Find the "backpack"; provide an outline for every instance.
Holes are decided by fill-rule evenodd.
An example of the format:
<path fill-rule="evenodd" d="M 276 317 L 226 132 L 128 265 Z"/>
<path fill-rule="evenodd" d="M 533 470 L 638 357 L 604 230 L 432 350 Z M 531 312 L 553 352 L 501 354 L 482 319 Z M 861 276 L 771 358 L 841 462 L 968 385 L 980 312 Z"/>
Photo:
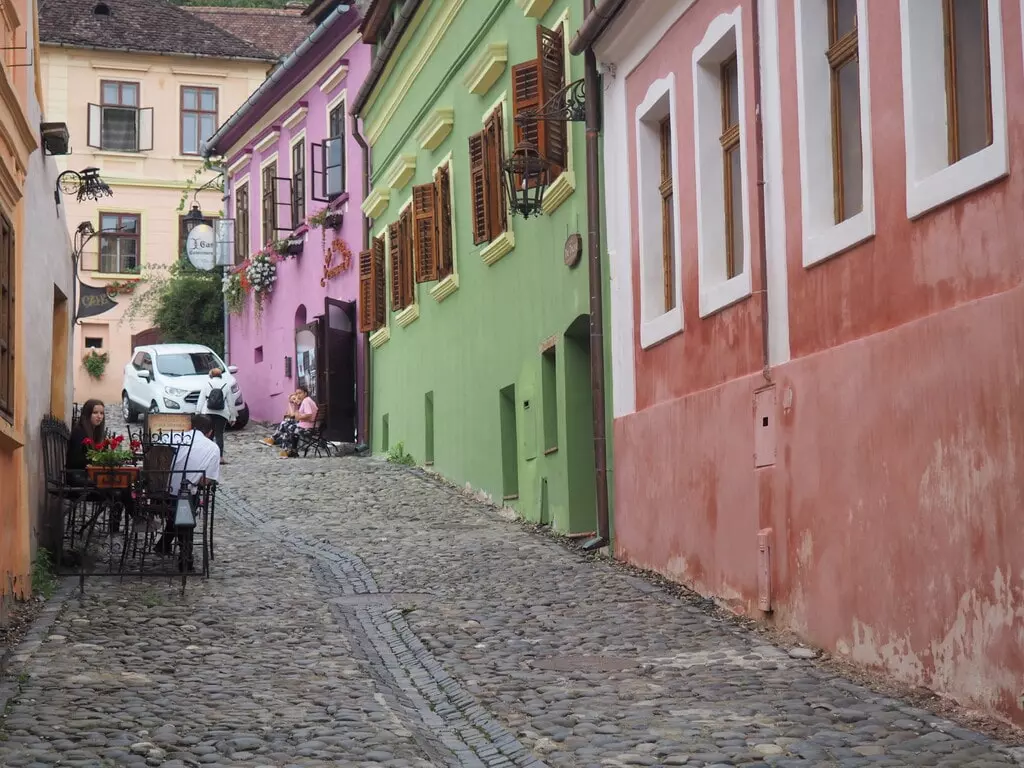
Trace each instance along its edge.
<path fill-rule="evenodd" d="M 213 388 L 210 393 L 207 400 L 207 409 L 215 411 L 223 410 L 225 406 L 225 400 L 223 387 L 219 388 Z"/>

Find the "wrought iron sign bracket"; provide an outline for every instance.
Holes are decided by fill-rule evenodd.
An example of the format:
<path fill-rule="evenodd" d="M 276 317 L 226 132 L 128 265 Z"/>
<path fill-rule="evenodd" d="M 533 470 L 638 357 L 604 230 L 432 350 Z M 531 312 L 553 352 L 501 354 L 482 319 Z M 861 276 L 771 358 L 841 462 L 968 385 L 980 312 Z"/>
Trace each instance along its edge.
<path fill-rule="evenodd" d="M 570 83 L 560 90 L 543 105 L 539 107 L 524 109 L 515 116 L 514 121 L 521 123 L 541 121 L 583 122 L 585 118 L 585 103 L 586 97 L 585 82 L 582 78 Z"/>

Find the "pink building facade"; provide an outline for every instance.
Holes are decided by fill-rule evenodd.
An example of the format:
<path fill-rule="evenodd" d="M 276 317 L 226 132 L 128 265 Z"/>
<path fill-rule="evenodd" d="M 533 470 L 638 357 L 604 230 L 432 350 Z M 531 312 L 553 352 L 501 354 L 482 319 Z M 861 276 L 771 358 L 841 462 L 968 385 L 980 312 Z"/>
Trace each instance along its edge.
<path fill-rule="evenodd" d="M 821 647 L 1024 724 L 1024 546 L 1019 521 L 1024 475 L 1024 293 L 1021 289 L 1024 186 L 1024 50 L 1018 0 L 955 1 L 946 17 L 943 2 L 840 0 L 834 16 L 828 0 L 638 0 L 612 22 L 593 46 L 604 69 L 605 208 L 611 265 L 616 556 L 657 571 L 745 614 L 794 630 Z M 754 118 L 764 115 L 761 141 Z"/>
<path fill-rule="evenodd" d="M 362 223 L 361 204 L 363 153 L 351 133 L 347 108 L 370 66 L 370 48 L 359 41 L 357 11 L 343 4 L 320 21 L 309 37 L 218 131 L 205 148 L 206 155 L 223 157 L 227 180 L 225 191 L 228 216 L 235 220 L 235 268 L 244 271 L 246 260 L 272 243 L 286 253 L 277 259 L 277 280 L 260 307 L 251 296 L 241 311 L 229 314 L 227 351 L 231 364 L 237 365 L 253 419 L 277 422 L 287 408 L 287 397 L 301 383 L 328 412 L 330 438 L 354 443 L 357 417 L 356 381 L 363 362 L 356 340 L 357 263 Z"/>

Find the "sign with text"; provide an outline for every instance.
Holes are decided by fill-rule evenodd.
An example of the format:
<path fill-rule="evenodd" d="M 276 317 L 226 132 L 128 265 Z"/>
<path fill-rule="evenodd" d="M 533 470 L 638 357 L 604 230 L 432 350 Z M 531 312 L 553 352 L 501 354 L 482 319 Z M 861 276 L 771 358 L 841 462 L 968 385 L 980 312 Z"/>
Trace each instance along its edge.
<path fill-rule="evenodd" d="M 75 318 L 91 317 L 101 314 L 117 306 L 117 302 L 111 298 L 106 287 L 95 287 L 81 283 L 80 288 L 79 307 Z"/>
<path fill-rule="evenodd" d="M 213 269 L 216 263 L 214 228 L 207 224 L 198 224 L 189 231 L 186 241 L 186 254 L 190 261 L 196 268 L 206 271 Z"/>

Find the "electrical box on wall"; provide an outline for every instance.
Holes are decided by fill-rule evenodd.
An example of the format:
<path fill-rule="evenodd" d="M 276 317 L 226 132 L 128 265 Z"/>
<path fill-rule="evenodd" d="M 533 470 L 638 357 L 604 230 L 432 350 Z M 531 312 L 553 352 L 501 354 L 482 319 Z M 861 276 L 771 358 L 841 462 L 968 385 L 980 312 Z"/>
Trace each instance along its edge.
<path fill-rule="evenodd" d="M 758 540 L 758 606 L 761 611 L 768 612 L 772 611 L 771 576 L 771 539 L 772 529 L 768 528 L 759 531 L 757 536 Z"/>
<path fill-rule="evenodd" d="M 775 465 L 777 448 L 776 407 L 776 395 L 774 385 L 754 392 L 754 450 L 755 468 L 769 467 Z"/>

